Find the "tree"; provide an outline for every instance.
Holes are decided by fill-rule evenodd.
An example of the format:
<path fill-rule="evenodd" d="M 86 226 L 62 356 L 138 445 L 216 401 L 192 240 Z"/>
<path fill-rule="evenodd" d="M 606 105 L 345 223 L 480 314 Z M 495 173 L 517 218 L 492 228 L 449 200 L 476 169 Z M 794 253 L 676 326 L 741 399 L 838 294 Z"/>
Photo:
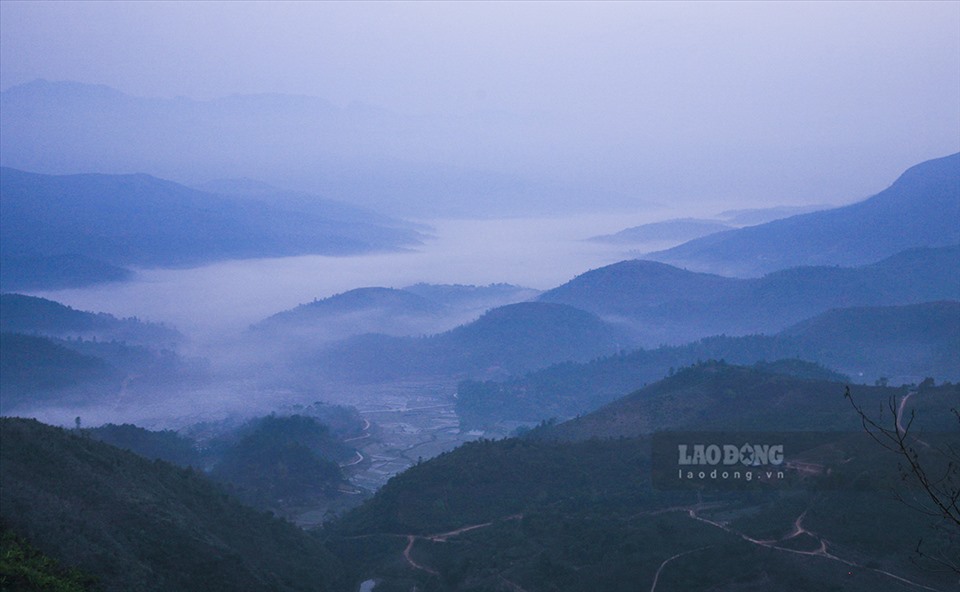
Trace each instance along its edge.
<path fill-rule="evenodd" d="M 903 480 L 917 486 L 911 491 L 897 492 L 898 499 L 917 512 L 935 519 L 935 528 L 938 535 L 946 538 L 945 548 L 929 551 L 923 540 L 918 541 L 915 551 L 920 558 L 929 560 L 960 575 L 960 560 L 955 551 L 960 545 L 960 444 L 954 441 L 933 445 L 910 434 L 916 414 L 912 410 L 909 419 L 905 424 L 902 416 L 907 400 L 918 392 L 912 391 L 899 400 L 895 396 L 888 399 L 887 406 L 891 413 L 892 425 L 884 426 L 865 412 L 863 408 L 854 401 L 848 385 L 844 394 L 860 418 L 864 430 L 881 446 L 897 455 L 900 460 L 899 469 Z M 955 416 L 960 428 L 960 410 L 951 407 L 950 412 Z M 930 379 L 921 386 L 931 387 L 934 381 Z"/>

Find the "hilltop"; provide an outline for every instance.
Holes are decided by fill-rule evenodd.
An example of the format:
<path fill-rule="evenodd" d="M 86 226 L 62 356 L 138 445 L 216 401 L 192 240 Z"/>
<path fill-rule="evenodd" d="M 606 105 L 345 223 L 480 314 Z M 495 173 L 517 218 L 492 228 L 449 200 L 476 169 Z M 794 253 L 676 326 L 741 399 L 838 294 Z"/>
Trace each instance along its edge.
<path fill-rule="evenodd" d="M 46 175 L 6 168 L 0 169 L 0 195 L 3 201 L 0 232 L 4 290 L 62 286 L 119 279 L 116 270 L 134 266 L 185 266 L 226 259 L 314 254 L 342 255 L 396 249 L 418 243 L 420 235 L 399 221 L 393 223 L 344 205 L 325 214 L 291 209 L 269 202 L 205 192 L 144 174 L 128 175 L 87 174 L 73 175 Z M 84 261 L 90 277 L 68 268 L 60 274 L 53 261 Z"/>
<path fill-rule="evenodd" d="M 713 234 L 664 251 L 647 254 L 647 258 L 669 263 L 693 270 L 721 272 L 727 275 L 753 276 L 791 267 L 815 265 L 863 265 L 911 248 L 948 246 L 960 242 L 960 226 L 955 221 L 960 218 L 960 153 L 918 164 L 905 171 L 890 187 L 868 199 L 848 206 L 799 215 L 750 227 Z"/>

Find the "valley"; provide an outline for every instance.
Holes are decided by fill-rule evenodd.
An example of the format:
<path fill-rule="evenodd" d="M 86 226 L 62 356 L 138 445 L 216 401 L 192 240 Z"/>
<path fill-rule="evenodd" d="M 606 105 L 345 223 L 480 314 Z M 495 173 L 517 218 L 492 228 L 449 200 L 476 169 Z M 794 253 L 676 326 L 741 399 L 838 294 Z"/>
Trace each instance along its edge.
<path fill-rule="evenodd" d="M 422 591 L 763 590 L 800 589 L 945 591 L 955 584 L 960 472 L 956 452 L 960 373 L 960 245 L 953 214 L 960 206 L 960 154 L 911 166 L 885 191 L 847 206 L 777 207 L 711 214 L 658 205 L 631 211 L 529 218 L 406 220 L 247 180 L 221 180 L 192 187 L 148 175 L 44 175 L 2 168 L 4 279 L 0 301 L 3 542 L 48 566 L 63 563 L 104 590 L 329 590 Z M 670 481 L 677 462 L 669 438 L 767 440 L 787 450 L 785 463 L 762 456 L 729 483 L 704 470 Z M 679 451 L 681 465 L 704 464 L 704 458 Z"/>

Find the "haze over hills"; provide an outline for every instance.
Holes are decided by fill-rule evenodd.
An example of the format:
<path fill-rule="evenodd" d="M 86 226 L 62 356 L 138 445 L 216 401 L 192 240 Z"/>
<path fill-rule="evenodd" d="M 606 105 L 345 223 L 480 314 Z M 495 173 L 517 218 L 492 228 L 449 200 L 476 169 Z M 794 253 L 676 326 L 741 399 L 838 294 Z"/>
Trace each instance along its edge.
<path fill-rule="evenodd" d="M 928 376 L 943 381 L 960 381 L 960 302 L 954 301 L 890 307 L 835 309 L 786 329 L 775 335 L 754 335 L 739 337 L 715 336 L 684 345 L 634 351 L 581 363 L 565 363 L 499 382 L 462 381 L 458 386 L 457 410 L 465 426 L 488 427 L 503 421 L 536 422 L 551 418 L 562 419 L 589 412 L 647 384 L 660 380 L 675 370 L 703 360 L 721 359 L 733 364 L 771 363 L 783 359 L 795 360 L 795 367 L 781 364 L 780 372 L 847 383 L 871 384 L 878 380 L 892 384 L 918 383 Z M 810 362 L 822 365 L 809 369 Z"/>
<path fill-rule="evenodd" d="M 854 267 L 799 267 L 770 273 L 760 278 L 738 279 L 684 270 L 661 263 L 641 260 L 625 261 L 584 273 L 565 284 L 541 294 L 540 301 L 562 303 L 592 312 L 629 330 L 640 343 L 648 347 L 664 343 L 677 344 L 716 334 L 738 335 L 776 332 L 791 324 L 833 308 L 857 306 L 880 306 L 960 299 L 960 245 L 912 249 L 871 264 Z"/>
<path fill-rule="evenodd" d="M 726 275 L 753 276 L 785 268 L 808 265 L 863 265 L 911 248 L 948 246 L 960 242 L 960 226 L 955 221 L 960 218 L 960 153 L 914 165 L 902 174 L 889 188 L 864 201 L 843 207 L 800 215 L 755 226 L 710 235 L 661 252 L 651 253 L 645 257 L 694 270 L 718 272 Z"/>
<path fill-rule="evenodd" d="M 494 308 L 472 322 L 440 334 L 426 337 L 391 337 L 383 335 L 368 335 L 350 338 L 319 354 L 315 360 L 333 376 L 363 381 L 378 381 L 419 376 L 502 376 L 527 371 L 565 360 L 583 360 L 614 352 L 628 345 L 622 332 L 588 312 L 560 304 L 528 302 Z"/>
<path fill-rule="evenodd" d="M 579 197 L 579 191 L 491 166 L 503 161 L 503 152 L 516 144 L 515 139 L 535 123 L 527 118 L 485 112 L 466 117 L 407 116 L 361 104 L 340 108 L 321 98 L 279 94 L 235 95 L 207 101 L 183 98 L 167 99 L 134 97 L 105 86 L 38 80 L 0 92 L 0 150 L 4 166 L 56 174 L 79 172 L 144 172 L 201 186 L 211 180 L 250 177 L 281 186 L 291 186 L 395 215 L 424 217 L 477 215 L 482 210 L 509 213 L 550 212 L 560 198 Z M 462 143 L 464 136 L 475 139 L 470 148 Z"/>
<path fill-rule="evenodd" d="M 417 244 L 420 236 L 402 222 L 386 226 L 383 217 L 374 216 L 375 221 L 366 221 L 364 212 L 345 206 L 336 206 L 328 216 L 290 210 L 262 202 L 207 193 L 145 175 L 42 175 L 5 168 L 0 171 L 0 197 L 4 206 L 0 220 L 0 252 L 5 273 L 3 290 L 63 284 L 68 279 L 83 279 L 87 283 L 116 279 L 116 273 L 82 278 L 45 277 L 35 263 L 63 257 L 77 257 L 100 264 L 108 271 L 122 266 L 183 266 L 223 259 L 318 254 L 341 255 L 396 249 Z M 336 217 L 347 212 L 347 220 Z"/>
<path fill-rule="evenodd" d="M 373 287 L 355 289 L 278 313 L 252 326 L 252 330 L 259 334 L 269 334 L 274 338 L 283 340 L 295 337 L 315 344 L 367 333 L 377 333 L 394 336 L 415 336 L 439 333 L 475 319 L 490 309 L 531 299 L 540 293 L 536 290 L 504 284 L 486 286 L 440 285 L 422 283 L 400 289 Z"/>
<path fill-rule="evenodd" d="M 113 340 L 141 344 L 173 346 L 184 337 L 174 329 L 161 324 L 143 322 L 136 318 L 119 319 L 109 314 L 80 311 L 51 300 L 19 294 L 0 294 L 0 331 L 41 335 L 51 337 L 73 339 L 94 339 L 106 341 Z"/>
<path fill-rule="evenodd" d="M 591 241 L 625 245 L 657 241 L 685 241 L 722 231 L 731 229 L 734 227 L 720 221 L 704 219 L 685 218 L 662 221 L 625 229 L 613 234 L 590 237 Z"/>

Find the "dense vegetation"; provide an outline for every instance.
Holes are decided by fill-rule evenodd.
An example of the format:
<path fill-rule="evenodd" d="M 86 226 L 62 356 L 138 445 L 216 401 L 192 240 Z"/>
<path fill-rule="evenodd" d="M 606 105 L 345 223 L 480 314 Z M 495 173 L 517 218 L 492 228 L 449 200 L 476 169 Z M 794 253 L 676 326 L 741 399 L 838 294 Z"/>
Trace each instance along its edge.
<path fill-rule="evenodd" d="M 707 589 L 908 590 L 913 587 L 880 572 L 884 571 L 936 588 L 950 585 L 951 577 L 922 562 L 912 552 L 919 539 L 935 535 L 935 523 L 920 518 L 890 495 L 887 487 L 901 486 L 895 462 L 864 435 L 859 452 L 870 476 L 859 474 L 859 490 L 779 490 L 763 487 L 739 493 L 660 491 L 650 485 L 650 440 L 633 438 L 563 442 L 530 439 L 475 442 L 414 467 L 389 482 L 371 501 L 331 526 L 331 547 L 359 578 L 376 577 L 382 590 L 486 590 L 575 591 L 648 589 L 658 576 L 663 589 L 703 590 Z M 847 434 L 837 433 L 837 442 L 823 441 L 840 469 L 844 458 L 830 447 L 843 445 Z M 817 553 L 823 543 L 830 556 Z M 805 530 L 792 535 L 796 523 Z"/>
<path fill-rule="evenodd" d="M 96 579 L 86 575 L 75 569 L 66 569 L 58 562 L 42 553 L 12 531 L 4 524 L 0 524 L 0 590 L 15 592 L 84 592 L 97 589 Z"/>
<path fill-rule="evenodd" d="M 342 569 L 320 542 L 286 522 L 242 506 L 197 472 L 144 458 L 86 437 L 30 420 L 4 418 L 0 420 L 0 478 L 0 514 L 10 528 L 46 554 L 98 578 L 104 591 L 155 590 L 239 591 L 244 590 L 343 590 Z"/>

